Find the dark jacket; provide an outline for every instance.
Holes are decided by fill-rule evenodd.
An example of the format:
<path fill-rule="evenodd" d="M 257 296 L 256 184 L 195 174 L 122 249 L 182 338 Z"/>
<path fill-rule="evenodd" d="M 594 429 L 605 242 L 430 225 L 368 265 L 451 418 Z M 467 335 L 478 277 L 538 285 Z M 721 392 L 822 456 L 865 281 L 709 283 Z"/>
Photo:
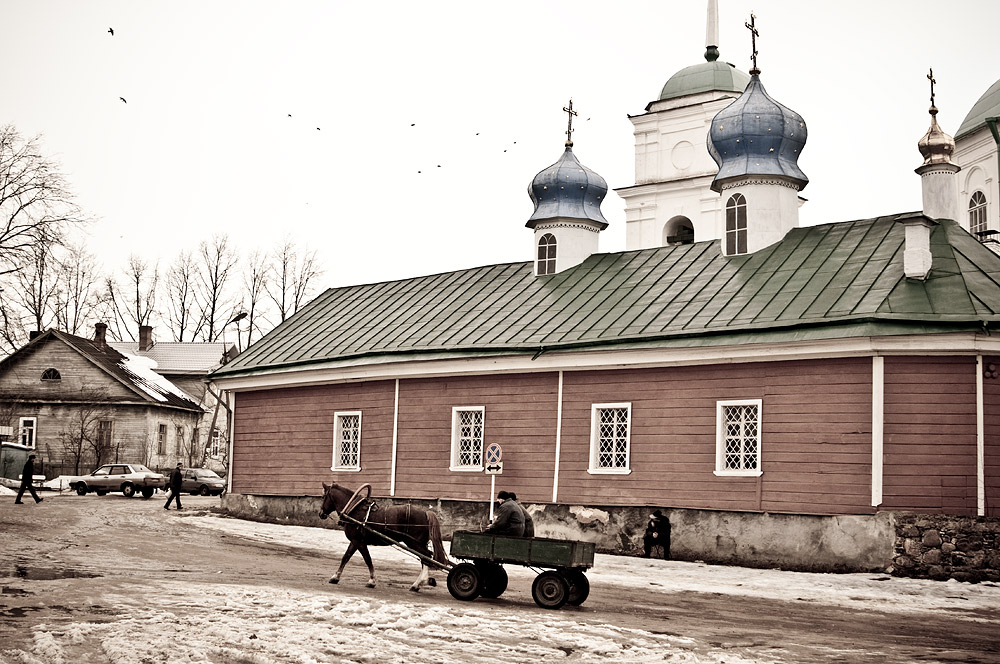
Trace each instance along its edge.
<path fill-rule="evenodd" d="M 486 532 L 502 535 L 516 536 L 518 537 L 523 536 L 524 528 L 524 519 L 522 510 L 515 501 L 507 499 L 501 504 L 493 523 L 486 528 Z"/>
<path fill-rule="evenodd" d="M 28 457 L 23 467 L 21 477 L 21 486 L 28 486 L 32 485 L 34 473 L 34 460 Z"/>
<path fill-rule="evenodd" d="M 524 522 L 524 526 L 523 537 L 534 537 L 534 528 L 533 519 L 527 509 L 517 501 L 514 501 L 521 511 Z"/>
<path fill-rule="evenodd" d="M 176 492 L 180 491 L 182 484 L 183 477 L 182 470 L 175 466 L 169 477 L 169 485 L 170 489 Z"/>
<path fill-rule="evenodd" d="M 658 517 L 652 514 L 648 522 L 645 534 L 645 539 L 655 544 L 662 544 L 669 543 L 670 537 L 670 524 L 668 519 L 663 516 Z"/>

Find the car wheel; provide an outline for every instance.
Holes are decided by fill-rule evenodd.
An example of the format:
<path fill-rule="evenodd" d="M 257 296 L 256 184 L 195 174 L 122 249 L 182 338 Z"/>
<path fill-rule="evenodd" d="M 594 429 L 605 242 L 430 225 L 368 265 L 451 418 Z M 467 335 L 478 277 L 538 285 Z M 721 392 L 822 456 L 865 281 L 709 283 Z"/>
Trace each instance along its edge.
<path fill-rule="evenodd" d="M 135 495 L 136 491 L 134 485 L 126 482 L 121 486 L 121 490 L 122 494 L 126 497 L 131 497 Z"/>
<path fill-rule="evenodd" d="M 155 489 L 151 487 L 146 487 L 141 490 L 142 497 L 145 499 L 148 499 L 152 497 L 154 493 Z"/>
<path fill-rule="evenodd" d="M 81 496 L 83 496 L 87 494 L 87 486 L 81 483 L 76 486 L 76 493 Z"/>
<path fill-rule="evenodd" d="M 199 490 L 198 494 L 202 496 L 206 496 L 210 495 L 210 491 L 208 487 L 206 485 L 202 485 Z"/>

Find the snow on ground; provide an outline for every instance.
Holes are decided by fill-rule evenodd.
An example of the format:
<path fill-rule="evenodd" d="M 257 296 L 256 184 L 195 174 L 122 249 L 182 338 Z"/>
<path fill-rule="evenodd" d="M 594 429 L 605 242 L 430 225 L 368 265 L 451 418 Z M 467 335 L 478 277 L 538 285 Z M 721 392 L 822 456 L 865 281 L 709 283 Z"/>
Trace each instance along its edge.
<path fill-rule="evenodd" d="M 440 605 L 417 601 L 404 591 L 390 601 L 364 596 L 361 588 L 339 587 L 336 593 L 234 584 L 181 584 L 153 581 L 144 596 L 95 589 L 92 602 L 115 608 L 114 615 L 96 620 L 34 626 L 32 644 L 28 650 L 0 650 L 0 664 L 130 664 L 150 662 L 234 664 L 339 663 L 531 664 L 558 661 L 624 663 L 667 662 L 674 664 L 751 664 L 768 660 L 746 658 L 728 649 L 662 633 L 577 620 L 572 612 L 510 611 L 485 603 L 451 601 Z M 995 584 L 940 583 L 867 574 L 827 575 L 704 565 L 700 563 L 640 559 L 599 554 L 588 575 L 595 593 L 603 584 L 639 588 L 655 603 L 654 592 L 715 592 L 778 599 L 804 600 L 874 611 L 946 613 L 976 621 L 975 610 L 1000 606 L 1000 588 Z M 345 550 L 343 531 L 261 523 L 204 515 L 186 522 L 248 539 L 326 552 Z M 409 561 L 416 576 L 417 562 L 400 551 L 379 548 L 378 560 Z M 533 571 L 508 565 L 512 585 L 529 586 Z M 349 564 L 364 569 L 357 558 Z M 434 592 L 447 592 L 442 583 Z"/>

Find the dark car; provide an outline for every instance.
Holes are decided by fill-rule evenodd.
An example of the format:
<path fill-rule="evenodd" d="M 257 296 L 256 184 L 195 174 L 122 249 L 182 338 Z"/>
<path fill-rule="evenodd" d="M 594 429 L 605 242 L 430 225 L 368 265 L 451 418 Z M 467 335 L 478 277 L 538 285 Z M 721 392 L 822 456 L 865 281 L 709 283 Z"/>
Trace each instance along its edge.
<path fill-rule="evenodd" d="M 183 492 L 187 492 L 204 496 L 213 495 L 221 495 L 225 489 L 225 480 L 212 470 L 205 468 L 190 468 L 182 470 L 183 474 L 181 489 Z"/>

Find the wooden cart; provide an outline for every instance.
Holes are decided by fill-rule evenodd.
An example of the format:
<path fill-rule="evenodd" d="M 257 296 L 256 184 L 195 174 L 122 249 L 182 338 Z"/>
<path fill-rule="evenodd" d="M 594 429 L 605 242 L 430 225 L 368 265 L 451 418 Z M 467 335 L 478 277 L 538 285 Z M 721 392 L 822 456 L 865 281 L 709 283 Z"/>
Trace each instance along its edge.
<path fill-rule="evenodd" d="M 590 542 L 542 538 L 514 537 L 467 531 L 454 531 L 451 547 L 451 556 L 469 561 L 457 564 L 449 571 L 447 583 L 450 594 L 458 600 L 470 601 L 480 597 L 497 598 L 507 589 L 508 579 L 503 564 L 517 564 L 533 569 L 538 573 L 532 585 L 532 595 L 537 605 L 543 608 L 557 609 L 566 604 L 579 605 L 588 597 L 590 586 L 584 571 L 593 566 L 595 546 Z"/>

